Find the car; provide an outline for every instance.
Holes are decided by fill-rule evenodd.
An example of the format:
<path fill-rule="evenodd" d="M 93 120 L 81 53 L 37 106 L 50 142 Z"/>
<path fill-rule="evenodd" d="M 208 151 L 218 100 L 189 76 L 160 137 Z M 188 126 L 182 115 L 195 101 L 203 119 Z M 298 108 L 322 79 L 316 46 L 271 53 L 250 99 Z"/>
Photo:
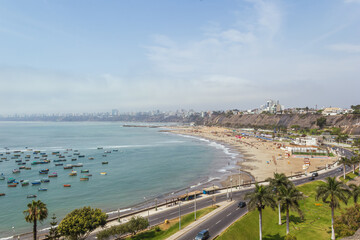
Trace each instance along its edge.
<path fill-rule="evenodd" d="M 205 240 L 209 238 L 210 236 L 209 231 L 207 230 L 203 230 L 199 232 L 195 238 L 195 240 Z"/>
<path fill-rule="evenodd" d="M 246 202 L 240 201 L 238 204 L 239 209 L 240 208 L 244 208 L 246 206 Z"/>
<path fill-rule="evenodd" d="M 315 177 L 313 176 L 312 175 L 309 179 L 310 181 L 315 180 Z"/>
<path fill-rule="evenodd" d="M 317 177 L 319 174 L 316 172 L 312 173 L 313 178 L 314 177 Z"/>

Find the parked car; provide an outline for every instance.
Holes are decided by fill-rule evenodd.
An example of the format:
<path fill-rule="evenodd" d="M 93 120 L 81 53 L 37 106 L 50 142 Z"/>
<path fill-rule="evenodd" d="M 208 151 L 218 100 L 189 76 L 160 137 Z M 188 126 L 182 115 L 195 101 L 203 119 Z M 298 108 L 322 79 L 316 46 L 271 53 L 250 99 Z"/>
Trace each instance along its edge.
<path fill-rule="evenodd" d="M 319 175 L 318 172 L 316 172 L 312 173 L 312 175 L 313 177 L 317 177 Z"/>
<path fill-rule="evenodd" d="M 315 180 L 315 177 L 313 176 L 312 175 L 309 179 L 310 181 Z"/>
<path fill-rule="evenodd" d="M 240 208 L 244 208 L 246 206 L 246 202 L 240 201 L 238 204 L 239 209 Z"/>
<path fill-rule="evenodd" d="M 203 230 L 199 232 L 195 238 L 195 240 L 205 240 L 209 238 L 210 236 L 209 231 L 207 230 Z"/>

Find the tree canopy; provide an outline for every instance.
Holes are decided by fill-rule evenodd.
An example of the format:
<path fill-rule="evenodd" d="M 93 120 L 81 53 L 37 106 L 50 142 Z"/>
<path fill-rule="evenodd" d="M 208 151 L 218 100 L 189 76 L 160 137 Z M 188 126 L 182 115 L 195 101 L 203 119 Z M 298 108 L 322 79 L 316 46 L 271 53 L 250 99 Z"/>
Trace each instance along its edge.
<path fill-rule="evenodd" d="M 85 239 L 91 231 L 95 230 L 98 226 L 104 226 L 106 223 L 107 215 L 99 209 L 93 209 L 90 207 L 82 207 L 84 208 L 74 210 L 70 213 L 66 215 L 66 216 L 60 223 L 58 227 L 58 231 L 64 236 L 71 240 Z"/>
<path fill-rule="evenodd" d="M 323 117 L 321 117 L 316 120 L 316 124 L 321 130 L 326 124 L 326 118 L 322 116 Z"/>

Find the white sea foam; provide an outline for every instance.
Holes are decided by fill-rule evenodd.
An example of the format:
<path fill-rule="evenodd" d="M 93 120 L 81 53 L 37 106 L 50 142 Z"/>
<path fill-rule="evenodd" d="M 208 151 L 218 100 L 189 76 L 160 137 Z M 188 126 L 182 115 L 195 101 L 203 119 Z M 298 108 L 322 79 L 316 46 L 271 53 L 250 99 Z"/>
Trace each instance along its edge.
<path fill-rule="evenodd" d="M 120 211 L 120 213 L 123 212 L 129 211 L 133 209 L 131 208 L 127 208 L 125 209 L 120 209 L 119 213 Z M 117 209 L 116 211 L 114 211 L 106 213 L 108 215 L 118 213 Z"/>

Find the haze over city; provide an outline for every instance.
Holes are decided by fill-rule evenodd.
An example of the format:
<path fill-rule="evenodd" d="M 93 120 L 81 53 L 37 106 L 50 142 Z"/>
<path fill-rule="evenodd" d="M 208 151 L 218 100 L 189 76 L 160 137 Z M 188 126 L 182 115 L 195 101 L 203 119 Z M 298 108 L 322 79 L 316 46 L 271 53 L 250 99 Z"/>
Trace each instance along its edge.
<path fill-rule="evenodd" d="M 197 110 L 243 108 L 254 108 L 262 104 L 265 99 L 278 99 L 287 106 L 296 107 L 332 106 L 350 107 L 358 97 L 360 69 L 360 31 L 360 0 L 286 1 L 263 1 L 259 0 L 239 1 L 216 1 L 212 0 L 192 1 L 140 1 L 2 1 L 0 5 L 0 114 L 27 113 L 81 112 L 105 111 L 115 108 L 123 112 L 159 109 L 166 110 L 185 108 Z"/>

